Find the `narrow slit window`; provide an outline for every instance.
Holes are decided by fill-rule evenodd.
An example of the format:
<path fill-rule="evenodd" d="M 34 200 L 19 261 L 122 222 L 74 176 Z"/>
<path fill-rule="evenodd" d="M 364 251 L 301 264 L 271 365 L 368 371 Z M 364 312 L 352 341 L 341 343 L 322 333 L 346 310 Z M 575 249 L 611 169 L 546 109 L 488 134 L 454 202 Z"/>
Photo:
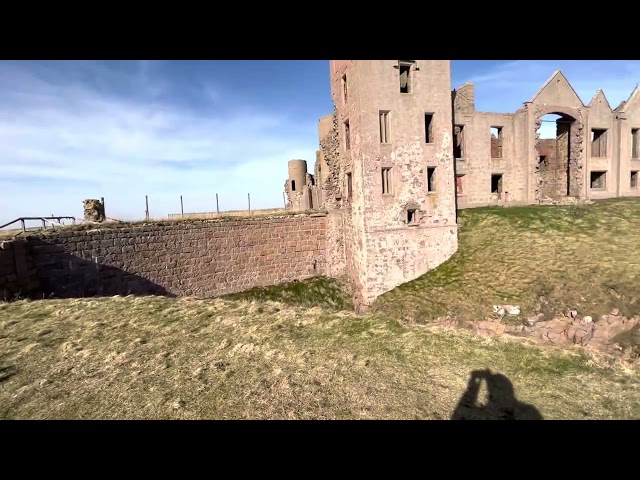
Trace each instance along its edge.
<path fill-rule="evenodd" d="M 390 143 L 389 126 L 389 111 L 379 111 L 380 137 L 380 144 L 386 144 Z"/>
<path fill-rule="evenodd" d="M 291 188 L 294 193 L 296 190 L 296 185 L 295 180 L 291 180 Z"/>
<path fill-rule="evenodd" d="M 636 159 L 640 158 L 640 129 L 636 128 L 632 130 L 632 158 Z"/>
<path fill-rule="evenodd" d="M 433 114 L 431 113 L 426 113 L 425 116 L 425 139 L 427 144 L 429 144 L 433 143 Z"/>
<path fill-rule="evenodd" d="M 347 199 L 350 200 L 352 199 L 352 173 L 347 173 L 346 175 Z"/>
<path fill-rule="evenodd" d="M 345 142 L 345 146 L 346 150 L 350 150 L 350 127 L 349 120 L 348 120 L 344 122 Z"/>
<path fill-rule="evenodd" d="M 382 167 L 382 194 L 387 195 L 392 193 L 391 167 Z"/>
<path fill-rule="evenodd" d="M 464 183 L 463 181 L 464 175 L 460 174 L 456 174 L 456 194 L 459 195 L 463 195 L 464 193 Z"/>
<path fill-rule="evenodd" d="M 436 191 L 436 167 L 427 167 L 427 191 L 428 193 L 432 193 Z"/>
<path fill-rule="evenodd" d="M 346 103 L 348 99 L 347 81 L 347 77 L 346 73 L 342 76 L 342 80 L 343 98 L 344 102 Z"/>
<path fill-rule="evenodd" d="M 454 158 L 459 159 L 464 159 L 464 125 L 454 125 Z"/>

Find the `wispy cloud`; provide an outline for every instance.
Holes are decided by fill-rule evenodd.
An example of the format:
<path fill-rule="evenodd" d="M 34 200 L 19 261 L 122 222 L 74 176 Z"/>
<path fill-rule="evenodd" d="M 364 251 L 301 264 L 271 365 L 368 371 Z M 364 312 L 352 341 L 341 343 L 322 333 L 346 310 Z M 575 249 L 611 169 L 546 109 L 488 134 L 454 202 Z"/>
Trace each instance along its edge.
<path fill-rule="evenodd" d="M 215 208 L 215 192 L 220 194 L 221 208 L 244 208 L 248 191 L 252 194 L 252 206 L 256 208 L 281 205 L 288 158 L 314 159 L 317 141 L 315 119 L 301 125 L 282 111 L 264 111 L 239 103 L 223 112 L 216 110 L 215 103 L 225 99 L 216 86 L 201 81 L 203 104 L 195 108 L 164 98 L 170 87 L 165 77 L 155 74 L 156 64 L 144 62 L 115 69 L 91 62 L 30 64 L 18 62 L 0 62 L 0 223 L 14 217 L 48 214 L 81 215 L 83 198 L 105 197 L 109 215 L 118 218 L 139 218 L 143 215 L 145 194 L 149 194 L 151 214 L 157 216 L 179 211 L 179 195 L 184 195 L 185 209 L 192 211 L 209 211 Z"/>
<path fill-rule="evenodd" d="M 626 100 L 640 81 L 640 61 L 636 60 L 520 60 L 500 64 L 482 72 L 469 74 L 465 81 L 472 81 L 476 86 L 476 109 L 483 111 L 490 111 L 506 113 L 513 112 L 522 107 L 523 102 L 530 100 L 556 70 L 561 70 L 576 91 L 584 104 L 587 106 L 599 88 L 603 90 L 612 108 L 616 108 L 622 100 Z M 553 136 L 553 124 L 544 124 L 542 133 L 543 137 Z"/>

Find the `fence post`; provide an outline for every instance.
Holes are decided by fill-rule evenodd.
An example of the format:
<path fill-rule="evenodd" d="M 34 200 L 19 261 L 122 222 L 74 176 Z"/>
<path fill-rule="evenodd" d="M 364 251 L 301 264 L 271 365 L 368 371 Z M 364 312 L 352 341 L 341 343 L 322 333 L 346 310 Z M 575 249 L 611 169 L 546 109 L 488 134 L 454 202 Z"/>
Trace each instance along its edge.
<path fill-rule="evenodd" d="M 26 227 L 25 220 L 23 219 L 21 219 L 22 228 L 23 232 L 26 232 Z"/>
<path fill-rule="evenodd" d="M 180 194 L 181 211 L 182 218 L 183 217 L 184 217 L 183 199 L 183 198 L 182 194 L 181 196 Z"/>
<path fill-rule="evenodd" d="M 251 206 L 250 193 L 248 193 L 248 203 L 249 215 L 251 215 Z"/>
<path fill-rule="evenodd" d="M 216 210 L 219 215 L 219 200 L 217 192 L 216 194 Z"/>
<path fill-rule="evenodd" d="M 145 212 L 145 219 L 148 220 L 149 218 L 149 212 L 148 201 L 148 197 L 146 194 L 145 196 L 146 209 Z"/>

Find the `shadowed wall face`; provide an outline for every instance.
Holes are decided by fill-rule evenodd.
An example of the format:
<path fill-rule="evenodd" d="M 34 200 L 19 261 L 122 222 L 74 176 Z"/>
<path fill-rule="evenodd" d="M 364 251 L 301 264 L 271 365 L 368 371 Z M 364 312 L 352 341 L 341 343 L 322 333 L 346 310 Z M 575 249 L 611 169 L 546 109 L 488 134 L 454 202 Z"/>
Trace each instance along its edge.
<path fill-rule="evenodd" d="M 0 295 L 6 298 L 16 294 L 38 296 L 74 297 L 123 294 L 190 295 L 202 297 L 237 292 L 257 286 L 265 286 L 322 275 L 325 269 L 326 247 L 325 243 L 326 217 L 321 214 L 213 221 L 187 222 L 78 231 L 66 230 L 5 243 L 0 252 Z"/>

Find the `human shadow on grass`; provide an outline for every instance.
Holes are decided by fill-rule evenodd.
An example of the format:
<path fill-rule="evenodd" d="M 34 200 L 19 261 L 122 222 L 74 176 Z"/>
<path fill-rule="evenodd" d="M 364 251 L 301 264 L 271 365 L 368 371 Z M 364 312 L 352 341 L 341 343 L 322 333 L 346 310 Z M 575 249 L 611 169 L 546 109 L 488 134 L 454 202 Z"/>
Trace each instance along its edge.
<path fill-rule="evenodd" d="M 513 384 L 506 376 L 486 370 L 476 370 L 471 372 L 467 388 L 461 397 L 452 415 L 450 420 L 543 420 L 543 416 L 534 406 L 518 401 L 515 396 Z M 487 383 L 488 399 L 486 405 L 479 405 L 478 396 L 483 381 Z"/>

